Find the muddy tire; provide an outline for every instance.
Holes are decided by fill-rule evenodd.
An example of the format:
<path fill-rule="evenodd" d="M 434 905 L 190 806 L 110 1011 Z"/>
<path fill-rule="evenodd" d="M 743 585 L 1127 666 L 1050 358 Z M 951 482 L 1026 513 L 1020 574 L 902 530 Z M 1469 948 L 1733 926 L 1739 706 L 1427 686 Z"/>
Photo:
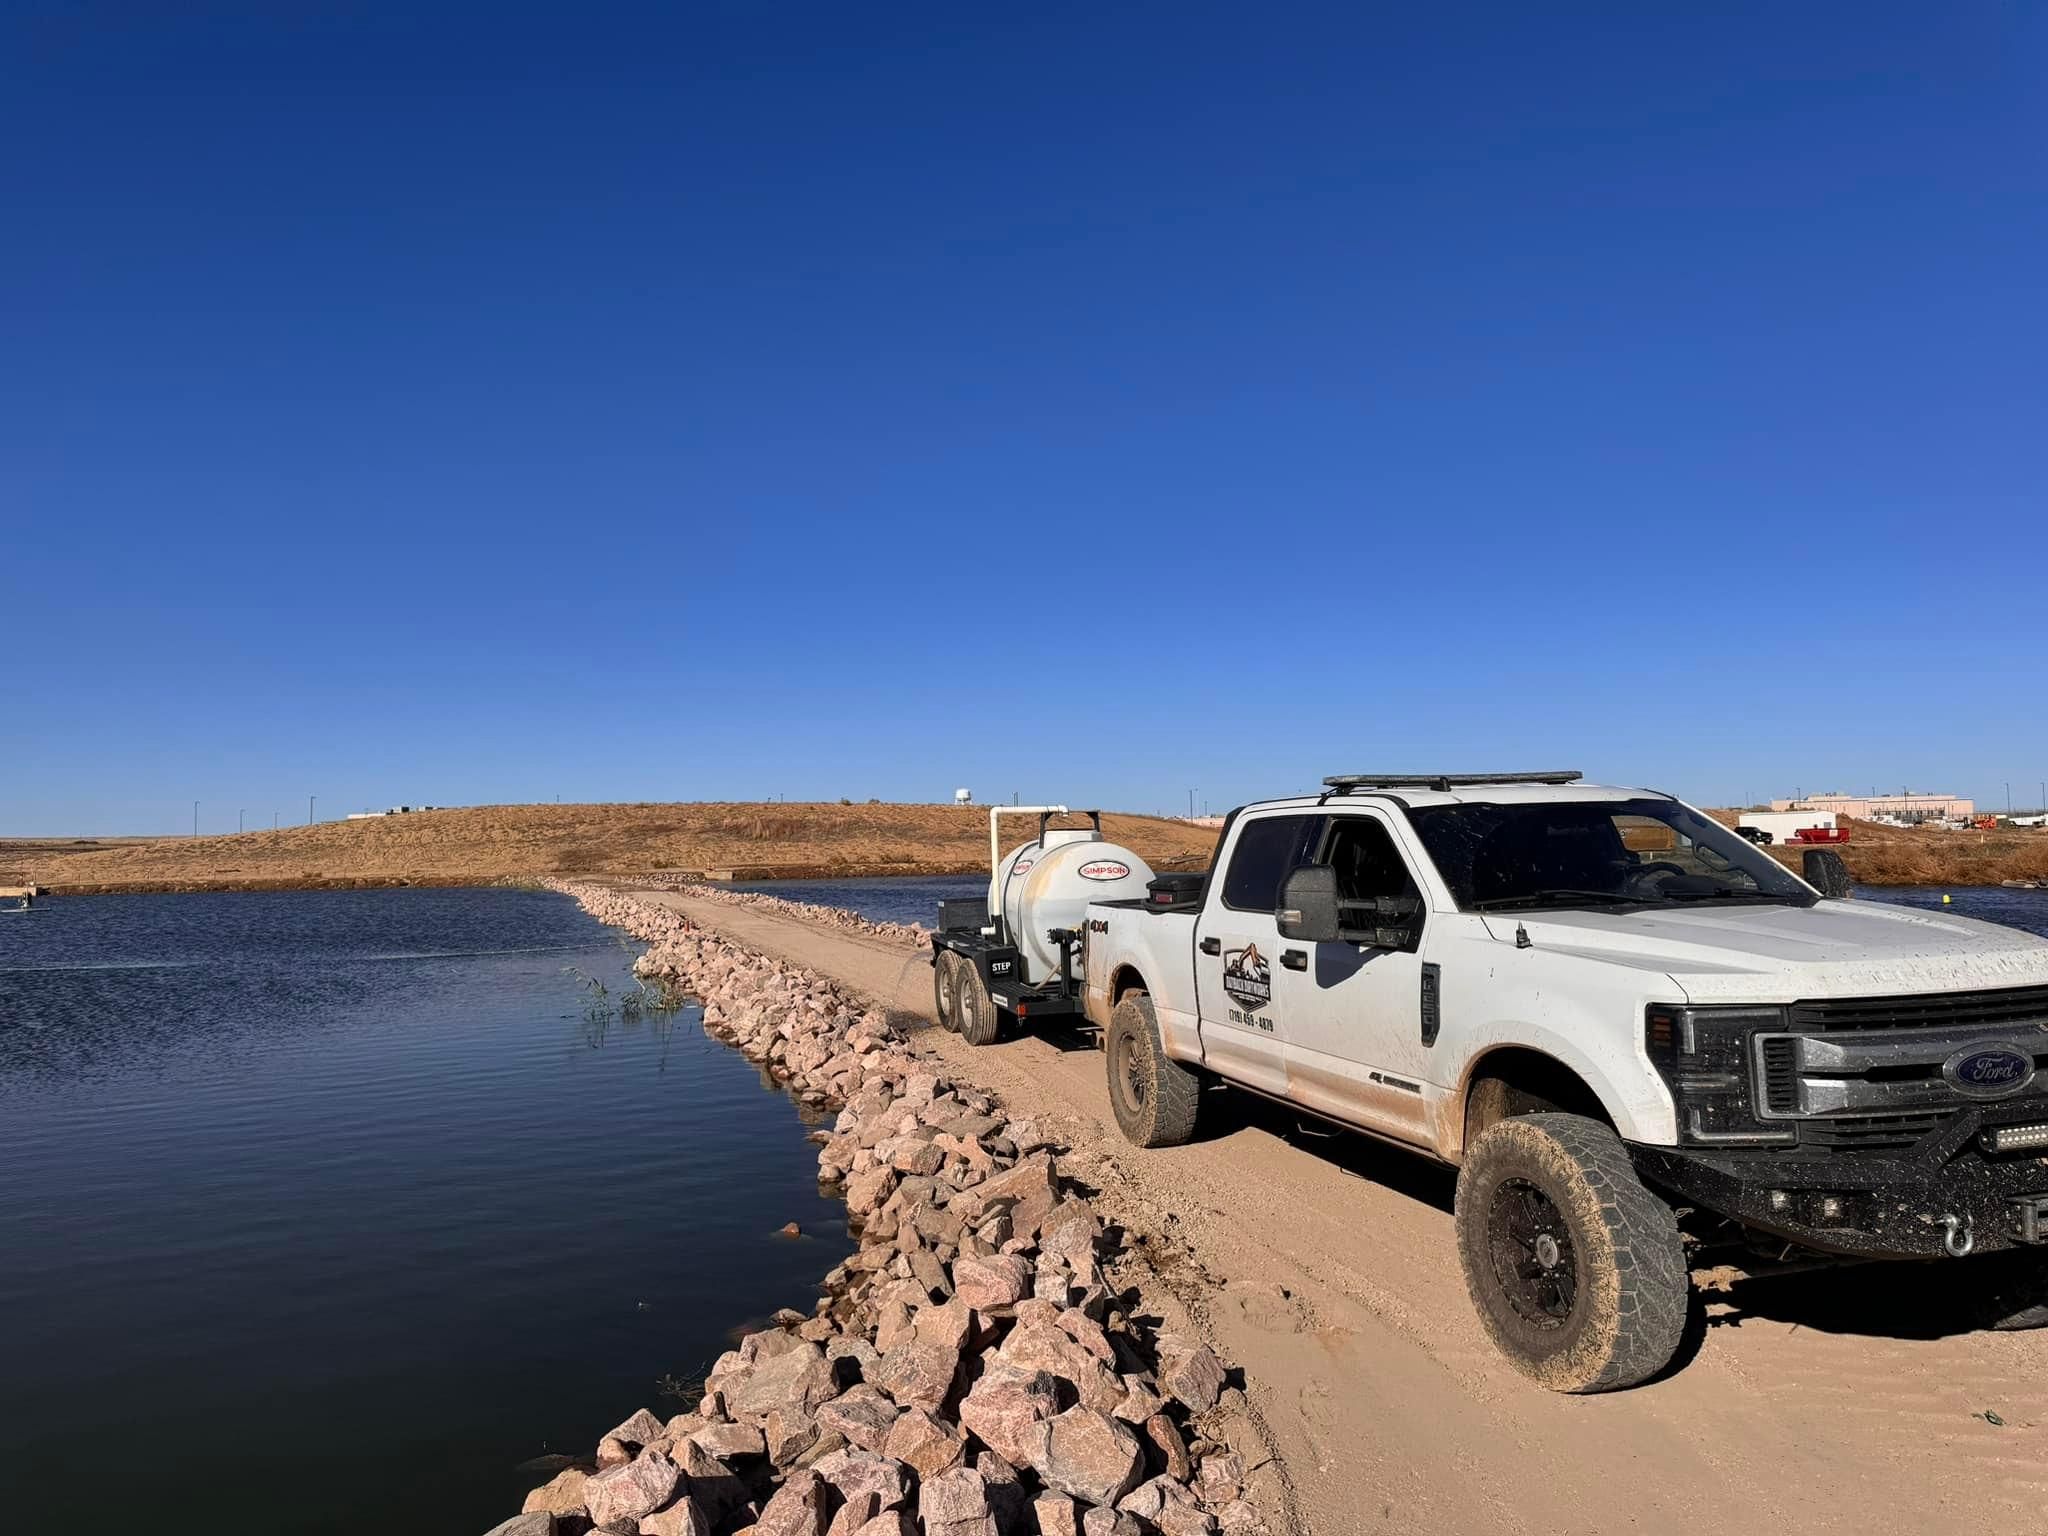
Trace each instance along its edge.
<path fill-rule="evenodd" d="M 1558 1112 L 1504 1119 L 1488 1129 L 1471 1148 L 1457 1181 L 1455 1220 L 1460 1260 L 1480 1321 L 1499 1350 L 1526 1375 L 1556 1392 L 1589 1393 L 1629 1387 L 1653 1377 L 1671 1361 L 1680 1344 L 1690 1305 L 1689 1272 L 1672 1210 L 1640 1183 L 1623 1144 L 1610 1128 L 1588 1118 Z"/>
<path fill-rule="evenodd" d="M 1142 1148 L 1182 1145 L 1192 1139 L 1197 1123 L 1201 1086 L 1199 1076 L 1165 1054 L 1152 999 L 1143 992 L 1130 992 L 1117 1003 L 1104 1036 L 1109 1098 L 1116 1121 L 1126 1138 Z"/>
<path fill-rule="evenodd" d="M 940 950 L 934 958 L 934 1009 L 936 1021 L 947 1030 L 957 1032 L 959 1028 L 959 969 L 962 963 L 959 956 L 951 950 Z"/>
<path fill-rule="evenodd" d="M 980 1046 L 990 1044 L 997 1038 L 1000 1022 L 997 1010 L 977 967 L 963 958 L 957 960 L 956 980 L 958 1033 L 969 1045 Z"/>

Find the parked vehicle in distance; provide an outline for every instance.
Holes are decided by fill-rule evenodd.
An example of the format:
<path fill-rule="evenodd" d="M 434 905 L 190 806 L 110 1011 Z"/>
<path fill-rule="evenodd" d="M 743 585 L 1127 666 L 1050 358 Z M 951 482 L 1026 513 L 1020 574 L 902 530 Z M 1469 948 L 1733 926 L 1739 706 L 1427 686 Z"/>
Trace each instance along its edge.
<path fill-rule="evenodd" d="M 1791 810 L 1779 812 L 1742 812 L 1738 818 L 1738 831 L 1757 842 L 1754 832 L 1767 834 L 1762 842 L 1846 841 L 1846 832 L 1840 828 L 1836 814 L 1831 811 Z M 1821 839 L 1810 835 L 1821 831 L 1830 835 Z"/>
<path fill-rule="evenodd" d="M 1753 844 L 1759 846 L 1769 846 L 1773 844 L 1774 838 L 1772 833 L 1760 827 L 1744 825 L 1736 829 L 1738 834 Z"/>
<path fill-rule="evenodd" d="M 1229 815 L 1209 875 L 1152 877 L 1135 856 L 1076 830 L 1040 905 L 1028 886 L 1054 832 L 992 861 L 991 901 L 945 912 L 933 948 L 940 1018 L 972 1039 L 993 1039 L 1001 1020 L 1080 1011 L 1102 1030 L 1112 1111 L 1129 1140 L 1153 1148 L 1192 1138 L 1207 1090 L 1221 1083 L 1273 1098 L 1458 1167 L 1454 1221 L 1461 1265 L 1487 1333 L 1516 1366 L 1553 1389 L 1583 1393 L 1637 1384 L 1670 1364 L 1685 1326 L 1694 1263 L 1824 1258 L 1969 1261 L 1998 1327 L 2048 1323 L 2048 943 L 2012 929 L 1944 914 L 1826 898 L 1740 837 L 1671 796 L 1551 774 L 1334 777 L 1320 794 L 1248 805 Z"/>

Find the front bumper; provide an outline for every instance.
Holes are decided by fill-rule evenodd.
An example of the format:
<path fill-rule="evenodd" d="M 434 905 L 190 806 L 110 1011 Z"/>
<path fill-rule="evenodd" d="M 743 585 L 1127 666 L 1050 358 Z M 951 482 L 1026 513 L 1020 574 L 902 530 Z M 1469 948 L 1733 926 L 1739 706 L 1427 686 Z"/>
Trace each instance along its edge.
<path fill-rule="evenodd" d="M 1979 1140 L 1987 1125 L 2011 1117 L 1974 1109 L 1959 1115 L 1940 1135 L 1895 1156 L 1867 1152 L 1800 1155 L 1792 1149 L 1683 1148 L 1632 1144 L 1630 1150 L 1640 1176 L 1681 1205 L 1694 1205 L 1796 1246 L 1827 1254 L 1890 1259 L 1938 1258 L 2048 1243 L 2048 1159 L 2037 1152 L 1990 1153 Z"/>

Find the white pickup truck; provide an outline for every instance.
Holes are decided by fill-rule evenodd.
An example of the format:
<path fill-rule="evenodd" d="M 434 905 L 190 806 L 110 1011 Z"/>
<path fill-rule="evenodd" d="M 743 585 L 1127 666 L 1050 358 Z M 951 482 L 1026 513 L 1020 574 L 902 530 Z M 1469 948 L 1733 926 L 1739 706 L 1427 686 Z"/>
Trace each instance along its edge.
<path fill-rule="evenodd" d="M 2048 1010 L 2048 942 L 2007 927 L 1892 905 L 1825 898 L 1762 851 L 1671 796 L 1544 775 L 1338 777 L 1321 794 L 1244 806 L 1226 820 L 1209 874 L 1152 880 L 1146 896 L 1089 903 L 1061 968 L 1105 1043 L 1111 1104 L 1121 1128 L 1141 1147 L 1187 1142 L 1209 1085 L 1228 1082 L 1458 1166 L 1455 1225 L 1462 1266 L 1486 1330 L 1514 1364 L 1559 1391 L 1612 1390 L 1654 1377 L 1674 1358 L 1688 1315 L 1692 1263 L 1717 1245 L 1759 1258 L 1971 1259 L 2004 1327 L 2048 1324 Z M 954 957 L 952 982 L 979 989 L 973 966 Z"/>

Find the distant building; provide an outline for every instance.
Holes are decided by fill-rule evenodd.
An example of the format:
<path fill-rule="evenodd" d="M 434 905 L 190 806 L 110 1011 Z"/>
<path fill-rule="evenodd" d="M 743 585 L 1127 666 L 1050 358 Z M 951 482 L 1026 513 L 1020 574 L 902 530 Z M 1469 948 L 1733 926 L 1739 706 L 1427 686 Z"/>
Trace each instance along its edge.
<path fill-rule="evenodd" d="M 1773 811 L 1822 810 L 1861 820 L 1886 819 L 1907 822 L 1934 821 L 1968 821 L 1976 815 L 1973 799 L 1942 794 L 1858 795 L 1823 794 L 1794 799 L 1773 800 Z"/>
<path fill-rule="evenodd" d="M 390 816 L 409 814 L 440 809 L 441 807 L 429 805 L 412 806 L 404 805 L 389 808 L 380 812 L 367 811 L 359 813 L 350 813 L 344 818 L 350 820 L 375 819 Z"/>

